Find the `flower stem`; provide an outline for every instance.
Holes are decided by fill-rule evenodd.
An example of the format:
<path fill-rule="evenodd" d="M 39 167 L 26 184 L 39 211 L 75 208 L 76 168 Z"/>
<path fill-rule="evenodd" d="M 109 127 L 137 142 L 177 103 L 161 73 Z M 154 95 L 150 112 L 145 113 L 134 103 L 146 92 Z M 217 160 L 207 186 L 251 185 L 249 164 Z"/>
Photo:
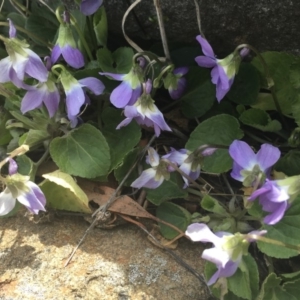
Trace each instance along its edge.
<path fill-rule="evenodd" d="M 247 236 L 252 239 L 264 242 L 275 245 L 284 247 L 298 251 L 300 254 L 300 246 L 292 245 L 293 244 L 284 243 L 280 241 L 268 238 L 263 236 L 251 234 L 248 234 Z"/>
<path fill-rule="evenodd" d="M 90 61 L 94 60 L 93 59 L 93 57 L 89 47 L 83 34 L 80 28 L 79 27 L 77 22 L 75 18 L 71 15 L 70 16 L 72 25 L 74 26 L 78 34 L 84 48 L 85 49 Z"/>

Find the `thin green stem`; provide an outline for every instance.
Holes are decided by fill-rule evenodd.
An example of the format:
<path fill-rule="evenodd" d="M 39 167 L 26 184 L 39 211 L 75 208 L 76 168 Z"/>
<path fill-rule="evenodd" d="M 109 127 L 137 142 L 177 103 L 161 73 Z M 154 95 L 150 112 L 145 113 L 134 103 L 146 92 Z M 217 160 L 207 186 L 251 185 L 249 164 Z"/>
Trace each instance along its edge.
<path fill-rule="evenodd" d="M 268 238 L 263 236 L 251 234 L 248 234 L 247 236 L 252 239 L 264 242 L 271 244 L 288 248 L 298 251 L 300 254 L 300 245 L 298 246 L 286 243 L 284 243 L 280 241 Z"/>
<path fill-rule="evenodd" d="M 94 60 L 93 59 L 93 57 L 89 47 L 85 38 L 84 35 L 79 27 L 75 18 L 71 15 L 70 14 L 72 24 L 75 28 L 78 34 L 84 48 L 88 56 L 90 61 Z"/>

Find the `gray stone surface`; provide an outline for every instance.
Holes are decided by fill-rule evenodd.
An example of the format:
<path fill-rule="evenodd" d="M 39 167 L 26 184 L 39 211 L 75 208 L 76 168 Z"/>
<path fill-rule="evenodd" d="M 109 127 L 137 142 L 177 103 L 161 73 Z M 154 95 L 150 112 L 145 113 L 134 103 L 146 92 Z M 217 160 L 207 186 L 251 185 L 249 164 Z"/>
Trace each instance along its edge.
<path fill-rule="evenodd" d="M 109 230 L 94 229 L 75 255 L 71 263 L 64 269 L 64 264 L 76 244 L 86 229 L 88 225 L 83 219 L 76 217 L 56 217 L 48 223 L 36 224 L 23 216 L 24 211 L 20 216 L 6 219 L 0 219 L 0 300 L 26 300 L 31 299 L 38 300 L 65 299 L 108 300 L 112 299 L 123 300 L 158 300 L 194 300 L 207 299 L 205 288 L 197 278 L 190 273 L 165 252 L 148 241 L 145 233 L 133 225 L 126 225 Z M 201 274 L 203 269 L 203 262 L 200 258 L 202 249 L 200 244 L 193 244 L 186 240 L 181 240 L 175 252 L 190 265 L 194 267 Z"/>
<path fill-rule="evenodd" d="M 300 0 L 286 0 L 282 1 L 274 0 L 261 0 L 257 1 L 249 0 L 236 1 L 230 0 L 203 0 L 198 3 L 200 3 L 202 23 L 202 28 L 206 36 L 218 53 L 224 55 L 231 51 L 239 44 L 246 42 L 257 48 L 261 51 L 269 50 L 278 51 L 285 50 L 291 52 L 298 53 L 300 48 L 299 46 L 300 34 L 299 28 L 300 22 Z M 175 41 L 194 42 L 195 36 L 199 33 L 197 25 L 194 2 L 193 0 L 160 0 L 163 12 L 166 20 L 165 24 L 167 33 L 169 40 Z M 140 37 L 159 40 L 159 30 L 156 22 L 152 22 L 148 19 L 155 16 L 155 11 L 152 0 L 143 0 L 134 10 L 137 18 L 141 26 L 138 25 L 136 18 L 131 14 L 126 25 L 126 31 L 131 38 Z M 112 32 L 121 33 L 121 23 L 122 17 L 129 3 L 133 2 L 133 0 L 104 0 L 109 22 L 109 28 Z"/>

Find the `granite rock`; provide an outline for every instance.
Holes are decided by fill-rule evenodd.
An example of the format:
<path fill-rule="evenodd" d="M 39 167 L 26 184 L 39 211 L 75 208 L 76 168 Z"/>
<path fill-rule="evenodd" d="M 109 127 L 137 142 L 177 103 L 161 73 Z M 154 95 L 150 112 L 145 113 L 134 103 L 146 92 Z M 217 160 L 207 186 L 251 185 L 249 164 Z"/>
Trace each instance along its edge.
<path fill-rule="evenodd" d="M 0 255 L 1 259 L 0 270 L 0 299 L 4 300 L 53 299 L 95 299 L 108 300 L 112 299 L 125 300 L 137 299 L 142 300 L 168 299 L 177 300 L 183 299 L 192 300 L 208 299 L 206 287 L 193 275 L 180 265 L 168 254 L 148 241 L 145 233 L 135 226 L 127 224 L 110 230 L 94 229 L 76 253 L 70 264 L 64 268 L 64 263 L 89 225 L 82 218 L 70 216 L 56 217 L 49 222 L 36 224 L 23 215 L 23 214 L 10 218 L 0 219 Z M 199 258 L 203 249 L 200 244 L 193 244 L 186 240 L 181 240 L 175 252 L 199 273 L 203 273 L 203 261 Z"/>

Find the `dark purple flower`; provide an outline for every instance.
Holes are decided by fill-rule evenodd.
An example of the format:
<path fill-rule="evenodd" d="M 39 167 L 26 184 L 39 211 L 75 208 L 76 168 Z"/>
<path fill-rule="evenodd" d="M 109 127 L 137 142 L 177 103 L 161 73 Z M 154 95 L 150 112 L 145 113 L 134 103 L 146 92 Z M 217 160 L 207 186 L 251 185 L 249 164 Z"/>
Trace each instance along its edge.
<path fill-rule="evenodd" d="M 256 155 L 249 145 L 242 141 L 236 140 L 229 146 L 229 153 L 233 160 L 234 160 L 231 175 L 236 180 L 243 182 L 244 186 L 252 186 L 256 180 L 258 180 L 260 175 L 261 182 L 263 182 L 266 176 L 268 177 L 272 166 L 275 164 L 280 157 L 280 150 L 277 148 L 269 144 L 263 144 L 259 150 Z"/>
<path fill-rule="evenodd" d="M 202 258 L 211 262 L 215 264 L 217 268 L 216 273 L 211 277 L 207 283 L 209 285 L 214 284 L 219 278 L 224 277 L 229 277 L 233 275 L 238 268 L 244 254 L 245 250 L 245 244 L 248 244 L 254 240 L 250 239 L 245 235 L 238 233 L 234 235 L 230 233 L 226 232 L 219 232 L 215 234 L 212 232 L 206 224 L 195 223 L 188 226 L 185 234 L 190 237 L 192 241 L 209 242 L 215 245 L 210 249 L 205 249 L 202 254 Z M 250 234 L 262 235 L 266 233 L 266 231 L 254 231 L 249 233 Z"/>
<path fill-rule="evenodd" d="M 202 51 L 205 56 L 199 56 L 195 58 L 195 60 L 199 66 L 207 68 L 213 68 L 211 72 L 212 81 L 216 86 L 216 97 L 219 103 L 221 101 L 230 89 L 233 83 L 236 74 L 240 65 L 241 59 L 247 52 L 242 50 L 242 54 L 237 53 L 233 53 L 228 56 L 222 60 L 216 59 L 214 52 L 211 46 L 206 39 L 199 35 L 196 38 L 202 47 Z"/>
<path fill-rule="evenodd" d="M 186 88 L 187 84 L 187 80 L 183 76 L 188 73 L 188 68 L 186 67 L 182 67 L 175 69 L 171 74 L 170 71 L 164 79 L 163 78 L 165 88 L 168 89 L 170 95 L 172 99 L 176 100 L 180 98 L 183 94 Z"/>
<path fill-rule="evenodd" d="M 51 63 L 54 65 L 61 55 L 64 59 L 71 67 L 78 69 L 84 66 L 84 58 L 82 52 L 78 48 L 73 36 L 72 30 L 69 23 L 69 15 L 65 11 L 64 18 L 65 23 L 60 24 L 58 36 L 56 44 L 52 50 L 51 55 Z"/>
<path fill-rule="evenodd" d="M 103 1 L 104 0 L 83 0 L 81 1 L 80 10 L 84 15 L 88 16 L 94 14 L 99 8 L 102 5 Z"/>
<path fill-rule="evenodd" d="M 40 81 L 43 82 L 47 81 L 48 76 L 48 72 L 42 61 L 38 55 L 28 48 L 29 46 L 26 42 L 19 40 L 15 38 L 16 30 L 11 20 L 9 20 L 10 28 L 9 32 L 11 37 L 5 41 L 5 45 L 9 56 L 5 58 L 0 61 L 0 83 L 3 83 L 12 81 L 16 86 L 21 87 L 24 79 L 25 75 L 27 75 Z"/>
<path fill-rule="evenodd" d="M 150 147 L 148 151 L 148 155 L 146 159 L 146 162 L 151 165 L 152 168 L 147 169 L 143 171 L 139 177 L 131 184 L 131 187 L 138 188 L 146 187 L 147 188 L 154 189 L 158 187 L 162 184 L 165 179 L 168 180 L 170 176 L 168 166 L 169 165 L 164 162 L 160 161 L 160 158 L 158 154 L 154 149 L 155 148 Z"/>
<path fill-rule="evenodd" d="M 117 74 L 105 72 L 103 73 L 99 73 L 100 75 L 104 75 L 112 77 L 114 79 L 123 82 L 113 90 L 110 96 L 110 100 L 113 105 L 118 108 L 123 108 L 128 105 L 134 105 L 137 100 L 142 92 L 142 83 L 144 82 L 143 75 L 143 70 L 140 64 L 143 64 L 143 59 L 141 62 L 134 65 L 128 74 Z"/>
<path fill-rule="evenodd" d="M 92 77 L 88 77 L 83 79 L 77 80 L 68 72 L 65 69 L 61 74 L 60 78 L 66 94 L 66 101 L 67 111 L 68 117 L 70 121 L 77 122 L 77 115 L 79 112 L 82 105 L 89 102 L 88 97 L 87 97 L 83 88 L 87 88 L 91 91 L 96 95 L 102 94 L 105 88 L 103 84 L 99 79 Z"/>

